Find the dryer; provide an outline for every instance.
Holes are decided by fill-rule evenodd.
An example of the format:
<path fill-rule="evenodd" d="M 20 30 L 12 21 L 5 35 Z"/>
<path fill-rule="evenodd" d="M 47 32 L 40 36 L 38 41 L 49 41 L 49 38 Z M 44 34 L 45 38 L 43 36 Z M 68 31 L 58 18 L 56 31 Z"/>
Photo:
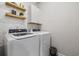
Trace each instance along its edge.
<path fill-rule="evenodd" d="M 50 42 L 50 33 L 48 32 L 41 31 L 39 32 L 34 32 L 38 34 L 39 38 L 39 45 L 40 51 L 39 52 L 40 56 L 49 56 L 51 54 L 49 54 Z"/>

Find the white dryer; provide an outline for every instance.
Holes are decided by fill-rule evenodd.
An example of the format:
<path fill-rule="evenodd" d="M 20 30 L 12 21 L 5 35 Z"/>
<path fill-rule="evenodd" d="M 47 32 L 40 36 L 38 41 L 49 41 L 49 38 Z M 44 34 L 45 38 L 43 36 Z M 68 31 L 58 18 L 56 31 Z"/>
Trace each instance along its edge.
<path fill-rule="evenodd" d="M 40 51 L 39 52 L 40 56 L 49 56 L 49 52 L 50 44 L 50 34 L 51 33 L 42 31 L 40 32 L 34 32 L 38 34 L 39 38 L 39 45 Z"/>

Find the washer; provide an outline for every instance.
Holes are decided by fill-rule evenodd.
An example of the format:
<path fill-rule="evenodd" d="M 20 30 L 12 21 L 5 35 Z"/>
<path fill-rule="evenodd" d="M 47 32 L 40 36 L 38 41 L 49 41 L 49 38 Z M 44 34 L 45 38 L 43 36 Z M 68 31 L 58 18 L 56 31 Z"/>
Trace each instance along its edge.
<path fill-rule="evenodd" d="M 21 33 L 20 31 L 20 33 L 16 34 L 18 33 L 10 33 L 6 34 L 6 35 L 5 39 L 6 37 L 5 43 L 5 51 L 7 56 L 39 56 L 39 37 L 35 34 L 33 34 L 23 35 L 25 32 L 23 33 L 24 32 Z M 19 34 L 23 34 L 21 35 Z M 17 35 L 18 35 L 18 36 L 17 37 Z"/>

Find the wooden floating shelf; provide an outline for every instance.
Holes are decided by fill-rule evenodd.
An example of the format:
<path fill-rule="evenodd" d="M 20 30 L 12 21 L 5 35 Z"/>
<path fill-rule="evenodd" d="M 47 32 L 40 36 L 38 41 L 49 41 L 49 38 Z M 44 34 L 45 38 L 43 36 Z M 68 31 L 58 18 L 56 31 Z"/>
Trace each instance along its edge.
<path fill-rule="evenodd" d="M 6 5 L 10 6 L 17 9 L 24 11 L 26 11 L 26 9 L 20 7 L 15 4 L 10 2 L 6 2 Z"/>
<path fill-rule="evenodd" d="M 34 22 L 29 22 L 29 24 L 31 24 L 42 25 L 42 24 Z"/>
<path fill-rule="evenodd" d="M 16 18 L 21 19 L 25 19 L 27 18 L 23 16 L 19 16 L 9 13 L 4 14 L 7 16 Z"/>

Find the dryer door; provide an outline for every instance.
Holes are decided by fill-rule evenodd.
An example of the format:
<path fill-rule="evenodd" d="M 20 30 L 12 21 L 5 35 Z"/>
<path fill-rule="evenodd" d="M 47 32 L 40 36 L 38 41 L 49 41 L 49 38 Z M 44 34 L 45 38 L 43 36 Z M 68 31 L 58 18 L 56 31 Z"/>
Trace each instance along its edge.
<path fill-rule="evenodd" d="M 11 47 L 10 54 L 8 55 L 13 56 L 39 56 L 39 40 L 38 36 L 31 36 L 33 37 L 24 38 L 19 40 L 15 40 L 11 43 Z"/>

